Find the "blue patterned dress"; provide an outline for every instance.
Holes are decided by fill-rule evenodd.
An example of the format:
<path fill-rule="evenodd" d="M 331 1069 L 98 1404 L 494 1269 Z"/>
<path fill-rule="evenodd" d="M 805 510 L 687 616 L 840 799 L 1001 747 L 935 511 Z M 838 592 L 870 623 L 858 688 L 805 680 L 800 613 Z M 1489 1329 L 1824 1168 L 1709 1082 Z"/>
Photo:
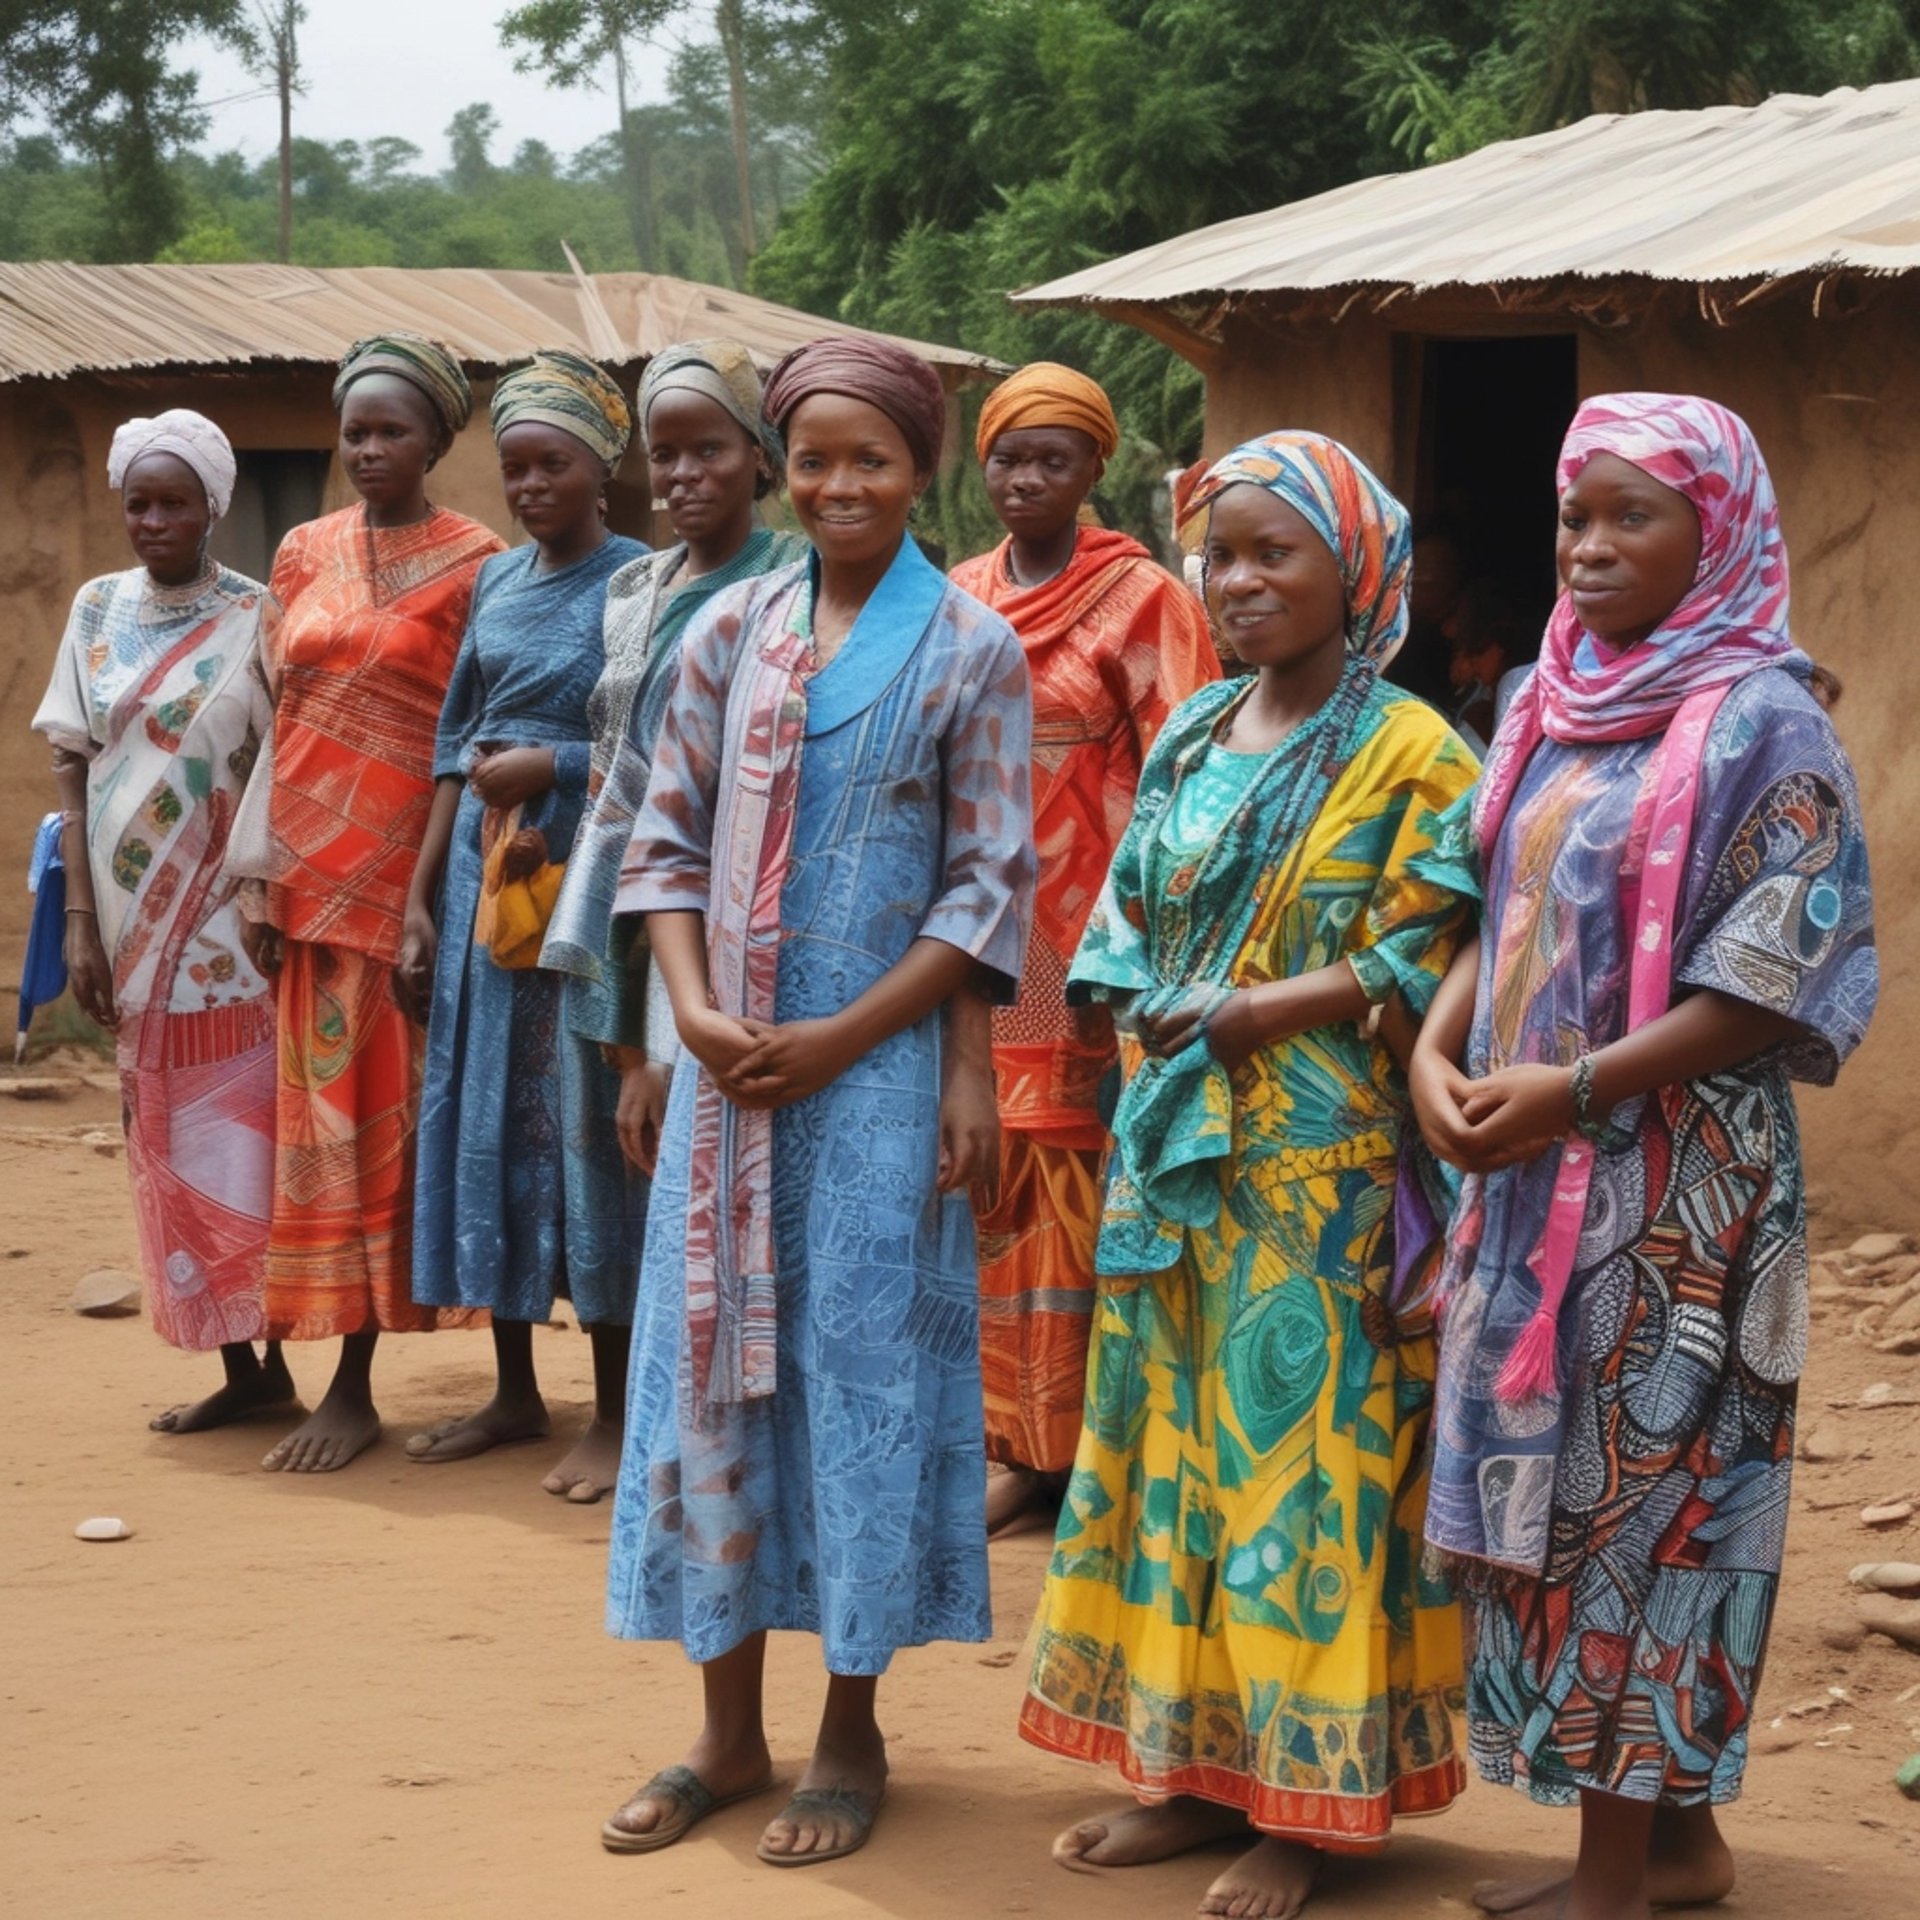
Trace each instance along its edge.
<path fill-rule="evenodd" d="M 564 1206 L 563 1158 L 568 1127 L 556 1055 L 562 978 L 543 968 L 503 970 L 471 938 L 481 893 L 483 804 L 469 788 L 462 793 L 446 867 L 418 1137 L 412 1298 L 421 1305 L 489 1309 L 504 1319 L 546 1321 L 557 1295 L 569 1297 L 583 1322 L 623 1317 L 631 1283 L 626 1250 L 638 1242 L 639 1217 L 575 1218 Z M 608 579 L 646 549 L 632 539 L 611 535 L 588 557 L 556 572 L 537 572 L 539 549 L 531 544 L 492 557 L 482 566 L 438 730 L 434 777 L 464 776 L 480 743 L 549 746 L 555 751 L 555 785 L 524 808 L 521 824 L 542 830 L 551 852 L 566 855 L 585 806 L 589 759 L 587 701 L 604 663 L 602 624 Z"/>
<path fill-rule="evenodd" d="M 1725 697 L 1709 733 L 1673 950 L 1675 990 L 1711 989 L 1799 1021 L 1805 1035 L 1740 1069 L 1662 1089 L 1612 1115 L 1624 1143 L 1598 1155 L 1572 1282 L 1560 1319 L 1560 1394 L 1505 1403 L 1493 1384 L 1539 1294 L 1526 1264 L 1542 1235 L 1558 1165 L 1557 1153 L 1467 1184 L 1456 1218 L 1435 1421 L 1436 1455 L 1426 1533 L 1431 1544 L 1474 1564 L 1468 1703 L 1472 1753 L 1483 1775 L 1559 1805 L 1589 1788 L 1674 1805 L 1731 1800 L 1738 1793 L 1784 1549 L 1796 1389 L 1808 1335 L 1805 1188 L 1790 1080 L 1827 1084 L 1864 1033 L 1878 991 L 1870 890 L 1854 775 L 1826 717 L 1792 674 L 1774 667 L 1748 675 Z M 1540 743 L 1525 771 L 1491 861 L 1469 1071 L 1575 1059 L 1625 1031 L 1628 964 L 1620 895 L 1638 857 L 1630 843 L 1635 798 L 1660 735 L 1605 746 Z"/>
<path fill-rule="evenodd" d="M 687 1222 L 697 1061 L 685 1054 L 676 1069 L 650 1211 L 635 1325 L 625 1446 L 612 1526 L 608 1627 L 618 1637 L 679 1640 L 692 1660 L 711 1661 L 762 1629 L 816 1632 L 832 1673 L 880 1674 L 897 1649 L 937 1639 L 984 1640 L 991 1633 L 984 1517 L 985 1464 L 973 1223 L 965 1196 L 936 1194 L 942 1020 L 938 1010 L 884 1042 L 824 1091 L 775 1115 L 772 1201 L 778 1332 L 774 1392 L 757 1400 L 698 1404 L 687 1371 Z M 780 1023 L 835 1015 L 901 960 L 917 937 L 939 937 L 976 957 L 984 989 L 1010 1001 L 1021 967 L 1033 872 L 1028 788 L 1030 701 L 1022 649 L 1008 623 L 944 582 L 909 543 L 836 656 L 811 680 L 791 853 L 781 894 L 776 1016 Z M 736 660 L 759 639 L 810 617 L 810 568 L 801 564 L 721 594 L 688 634 L 631 860 L 653 876 L 636 909 L 706 909 L 723 734 Z"/>

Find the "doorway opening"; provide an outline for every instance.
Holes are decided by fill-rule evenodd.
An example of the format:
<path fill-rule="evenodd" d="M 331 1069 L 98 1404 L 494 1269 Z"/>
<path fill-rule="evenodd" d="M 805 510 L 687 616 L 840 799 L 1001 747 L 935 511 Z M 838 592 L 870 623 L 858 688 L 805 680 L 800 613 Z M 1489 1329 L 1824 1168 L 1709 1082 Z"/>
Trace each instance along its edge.
<path fill-rule="evenodd" d="M 1553 557 L 1557 512 L 1555 469 L 1560 444 L 1578 403 L 1577 336 L 1570 333 L 1488 338 L 1426 338 L 1406 342 L 1418 357 L 1414 371 L 1418 401 L 1412 492 L 1416 539 L 1411 632 L 1391 677 L 1453 713 L 1476 701 L 1467 655 L 1487 670 L 1497 656 L 1510 668 L 1533 660 L 1556 593 Z"/>
<path fill-rule="evenodd" d="M 237 475 L 231 509 L 215 527 L 208 547 L 215 559 L 254 580 L 267 581 L 280 540 L 291 528 L 319 516 L 332 455 L 330 450 L 284 449 L 243 449 L 236 452 Z"/>

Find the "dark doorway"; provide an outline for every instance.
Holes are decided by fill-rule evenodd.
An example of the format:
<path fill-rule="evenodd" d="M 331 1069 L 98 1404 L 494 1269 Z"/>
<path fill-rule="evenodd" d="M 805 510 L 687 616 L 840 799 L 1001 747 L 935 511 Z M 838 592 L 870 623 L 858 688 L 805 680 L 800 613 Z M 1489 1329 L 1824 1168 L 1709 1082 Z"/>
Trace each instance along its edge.
<path fill-rule="evenodd" d="M 230 512 L 215 526 L 209 550 L 222 563 L 255 580 L 266 582 L 281 538 L 294 526 L 319 516 L 332 454 L 327 450 L 249 449 L 236 452 L 238 474 Z"/>
<path fill-rule="evenodd" d="M 1418 430 L 1414 450 L 1413 501 L 1416 533 L 1415 628 L 1392 676 L 1451 710 L 1468 691 L 1449 682 L 1450 662 L 1465 629 L 1471 642 L 1496 633 L 1511 665 L 1533 658 L 1556 592 L 1553 557 L 1556 516 L 1555 468 L 1559 446 L 1578 403 L 1576 335 L 1558 334 L 1493 338 L 1430 338 L 1408 343 L 1417 353 Z"/>

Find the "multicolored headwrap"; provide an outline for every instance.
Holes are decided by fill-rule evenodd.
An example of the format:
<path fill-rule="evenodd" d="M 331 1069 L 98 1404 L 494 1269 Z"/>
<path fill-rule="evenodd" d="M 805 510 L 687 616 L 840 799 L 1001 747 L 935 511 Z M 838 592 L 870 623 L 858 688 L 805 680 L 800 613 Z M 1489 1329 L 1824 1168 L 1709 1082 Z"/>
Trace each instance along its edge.
<path fill-rule="evenodd" d="M 946 400 L 938 374 L 920 357 L 873 335 L 824 336 L 793 350 L 779 362 L 767 380 L 763 402 L 766 418 L 784 436 L 793 412 L 807 397 L 832 392 L 859 400 L 880 409 L 902 431 L 918 471 L 931 472 L 938 464 L 945 433 Z"/>
<path fill-rule="evenodd" d="M 1665 734 L 1640 785 L 1629 843 L 1647 848 L 1643 871 L 1622 883 L 1621 912 L 1630 933 L 1628 1033 L 1663 1015 L 1671 1005 L 1673 951 L 1702 764 L 1718 703 L 1737 680 L 1771 666 L 1809 675 L 1812 666 L 1788 633 L 1788 566 L 1771 479 L 1749 427 L 1729 409 L 1695 396 L 1632 392 L 1595 397 L 1579 409 L 1563 443 L 1557 479 L 1563 493 L 1597 454 L 1616 454 L 1688 499 L 1700 518 L 1701 550 L 1693 587 L 1645 641 L 1619 652 L 1582 628 L 1569 595 L 1562 593 L 1547 626 L 1538 667 L 1516 696 L 1492 744 L 1472 811 L 1476 833 L 1488 864 L 1529 760 L 1541 739 L 1602 743 Z M 1563 1142 L 1548 1221 L 1529 1262 L 1541 1299 L 1496 1380 L 1496 1396 L 1513 1403 L 1558 1391 L 1558 1327 L 1585 1220 L 1596 1146 L 1577 1133 Z"/>
<path fill-rule="evenodd" d="M 760 377 L 745 347 L 725 338 L 677 344 L 656 355 L 648 364 L 640 383 L 637 411 L 643 436 L 653 403 L 665 392 L 690 391 L 716 403 L 765 449 L 776 476 L 783 471 L 785 455 L 782 437 L 763 414 L 763 391 Z"/>
<path fill-rule="evenodd" d="M 1270 490 L 1301 514 L 1322 538 L 1340 565 L 1348 604 L 1347 645 L 1349 654 L 1382 670 L 1398 650 L 1409 628 L 1407 593 L 1411 575 L 1411 520 L 1405 508 L 1358 457 L 1333 438 L 1298 430 L 1281 430 L 1242 444 L 1214 463 L 1192 493 L 1183 527 L 1205 514 L 1231 485 L 1252 484 Z"/>
<path fill-rule="evenodd" d="M 113 435 L 107 462 L 110 489 L 121 491 L 128 471 L 143 457 L 159 452 L 182 460 L 201 481 L 213 519 L 223 518 L 231 503 L 237 472 L 236 458 L 226 434 L 206 416 L 189 409 L 169 409 L 151 418 L 137 417 L 122 424 Z"/>
<path fill-rule="evenodd" d="M 994 442 L 1005 432 L 1031 428 L 1070 428 L 1086 433 L 1094 442 L 1099 458 L 1110 459 L 1119 442 L 1119 426 L 1106 391 L 1088 377 L 1060 363 L 1041 361 L 1023 366 L 1001 383 L 984 401 L 976 429 L 976 454 L 984 464 Z"/>
<path fill-rule="evenodd" d="M 369 374 L 389 374 L 407 381 L 427 397 L 450 437 L 460 431 L 471 416 L 471 389 L 464 371 L 450 349 L 424 336 L 404 331 L 368 336 L 351 345 L 342 357 L 331 396 L 338 411 L 351 384 Z"/>
<path fill-rule="evenodd" d="M 620 387 L 596 363 L 562 348 L 537 352 L 530 361 L 509 371 L 498 381 L 491 401 L 490 420 L 495 439 L 517 423 L 535 422 L 556 427 L 581 441 L 611 468 L 618 465 L 631 439 L 632 416 Z"/>

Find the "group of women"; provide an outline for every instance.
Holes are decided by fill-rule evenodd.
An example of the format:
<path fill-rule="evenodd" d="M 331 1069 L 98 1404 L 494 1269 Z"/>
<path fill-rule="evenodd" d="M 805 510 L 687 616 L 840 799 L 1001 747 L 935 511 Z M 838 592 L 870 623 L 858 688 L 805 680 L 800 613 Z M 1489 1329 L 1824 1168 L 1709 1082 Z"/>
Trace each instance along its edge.
<path fill-rule="evenodd" d="M 408 1443 L 424 1464 L 547 1433 L 530 1333 L 563 1294 L 593 1338 L 596 1414 L 547 1489 L 614 1503 L 607 1620 L 615 1635 L 677 1641 L 702 1671 L 700 1734 L 604 1823 L 606 1847 L 648 1853 L 773 1782 L 761 1688 L 769 1630 L 818 1635 L 828 1678 L 813 1757 L 758 1849 L 776 1867 L 834 1860 L 865 1844 L 886 1790 L 877 1683 L 900 1648 L 989 1636 L 988 1533 L 1060 1509 L 1019 1731 L 1043 1749 L 1116 1766 L 1140 1803 L 1060 1835 L 1063 1865 L 1114 1869 L 1242 1836 L 1201 1911 L 1282 1920 L 1305 1904 L 1324 1853 L 1378 1848 L 1396 1816 L 1443 1809 L 1477 1769 L 1583 1815 L 1572 1872 L 1475 1896 L 1536 1920 L 1628 1920 L 1732 1885 L 1712 1809 L 1737 1794 L 1779 1573 L 1806 1310 L 1804 1197 L 1789 1081 L 1830 1079 L 1864 1031 L 1878 986 L 1856 786 L 1788 628 L 1787 563 L 1766 466 L 1741 420 L 1700 398 L 1616 393 L 1581 407 L 1560 460 L 1560 602 L 1482 768 L 1437 712 L 1379 677 L 1408 628 L 1409 516 L 1359 459 L 1324 435 L 1277 431 L 1219 459 L 1185 501 L 1201 599 L 1085 509 L 1119 432 L 1097 385 L 1049 363 L 1013 375 L 982 408 L 977 452 L 1007 540 L 944 578 L 908 528 L 940 461 L 947 402 L 931 368 L 883 341 L 817 340 L 760 380 L 740 347 L 698 342 L 649 364 L 636 414 L 676 544 L 658 553 L 606 532 L 604 489 L 633 423 L 604 371 L 559 352 L 505 374 L 491 408 L 517 548 L 427 500 L 428 473 L 467 417 L 466 379 L 432 342 L 390 335 L 351 349 L 334 390 L 355 506 L 289 534 L 265 589 L 206 560 L 235 461 L 198 414 L 128 422 L 109 460 L 140 566 L 82 589 L 41 711 L 68 820 L 69 964 L 81 1003 L 117 1032 L 139 1232 L 161 1332 L 224 1356 L 225 1385 L 154 1424 L 184 1432 L 293 1402 L 281 1340 L 342 1337 L 333 1385 L 267 1466 L 330 1471 L 378 1434 L 369 1376 L 378 1334 L 491 1316 L 496 1394 Z M 755 503 L 783 482 L 805 539 L 763 527 Z"/>

